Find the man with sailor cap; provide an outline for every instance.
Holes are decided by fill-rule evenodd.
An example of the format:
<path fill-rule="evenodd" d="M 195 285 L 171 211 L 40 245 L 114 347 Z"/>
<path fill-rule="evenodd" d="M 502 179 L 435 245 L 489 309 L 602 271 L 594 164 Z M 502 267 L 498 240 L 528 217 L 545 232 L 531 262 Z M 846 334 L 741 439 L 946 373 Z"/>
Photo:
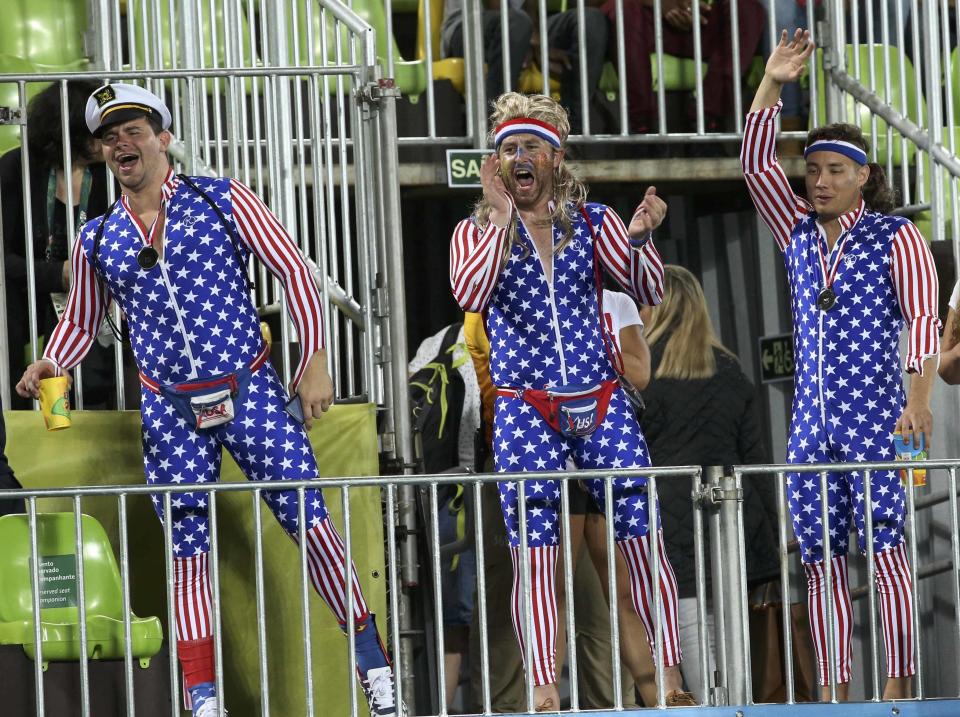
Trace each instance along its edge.
<path fill-rule="evenodd" d="M 90 96 L 86 109 L 87 128 L 101 140 L 103 157 L 123 189 L 121 196 L 106 213 L 81 227 L 73 256 L 74 279 L 65 313 L 48 342 L 43 359 L 28 367 L 16 390 L 24 396 L 37 396 L 39 379 L 66 372 L 80 362 L 95 339 L 111 300 L 119 304 L 129 327 L 131 345 L 140 373 L 143 453 L 147 482 L 158 485 L 205 483 L 219 479 L 221 446 L 226 447 L 248 478 L 260 481 L 304 480 L 318 477 L 317 465 L 305 429 L 333 403 L 333 386 L 327 368 L 321 299 L 303 256 L 278 219 L 248 187 L 233 179 L 175 175 L 165 155 L 172 139 L 170 111 L 158 97 L 141 87 L 120 83 L 102 86 Z M 172 515 L 164 517 L 163 500 L 154 495 L 154 505 L 162 521 L 169 517 L 173 536 L 177 649 L 195 715 L 218 715 L 220 706 L 215 687 L 209 567 L 208 493 L 172 493 Z M 320 489 L 306 490 L 304 514 L 299 514 L 296 490 L 264 492 L 265 500 L 288 535 L 297 541 L 299 521 L 304 519 L 309 578 L 345 628 L 348 621 L 344 545 L 328 515 Z M 291 401 L 270 362 L 249 291 L 247 261 L 254 254 L 284 286 L 287 305 L 301 343 L 301 358 L 290 385 Z M 396 715 L 392 670 L 351 564 L 358 675 L 374 715 Z"/>

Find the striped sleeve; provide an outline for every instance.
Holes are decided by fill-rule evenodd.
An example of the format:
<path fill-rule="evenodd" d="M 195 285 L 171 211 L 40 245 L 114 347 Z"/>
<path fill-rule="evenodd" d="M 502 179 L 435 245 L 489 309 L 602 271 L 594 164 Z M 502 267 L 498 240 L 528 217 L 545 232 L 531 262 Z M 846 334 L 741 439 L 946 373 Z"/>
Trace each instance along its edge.
<path fill-rule="evenodd" d="M 307 363 L 314 353 L 324 348 L 324 321 L 321 297 L 311 272 L 301 252 L 278 219 L 252 190 L 237 180 L 231 179 L 230 184 L 234 221 L 241 239 L 274 276 L 282 282 L 285 291 L 287 307 L 298 333 L 301 345 L 301 358 L 293 377 L 292 386 L 295 391 L 301 379 Z"/>
<path fill-rule="evenodd" d="M 741 152 L 741 163 L 750 196 L 760 215 L 773 234 L 780 249 L 785 250 L 790 240 L 791 233 L 799 214 L 805 212 L 807 206 L 805 201 L 795 195 L 784 172 L 777 159 L 776 152 L 776 133 L 775 122 L 783 104 L 779 101 L 776 106 L 760 109 L 747 115 Z"/>
<path fill-rule="evenodd" d="M 908 345 L 905 366 L 907 371 L 923 375 L 923 362 L 928 358 L 939 355 L 939 329 L 941 325 L 938 316 L 938 277 L 933 257 L 927 244 L 916 227 L 909 220 L 895 234 L 891 250 L 891 277 L 900 308 L 908 327 Z"/>
<path fill-rule="evenodd" d="M 94 269 L 87 257 L 83 247 L 84 229 L 89 233 L 95 232 L 90 223 L 77 234 L 72 255 L 72 266 L 73 277 L 64 314 L 52 333 L 44 351 L 43 358 L 55 364 L 57 376 L 80 363 L 90 349 L 104 319 L 108 296 L 104 295 Z"/>
<path fill-rule="evenodd" d="M 637 250 L 630 246 L 628 231 L 622 220 L 611 207 L 606 207 L 597 240 L 598 254 L 601 264 L 613 278 L 632 294 L 641 304 L 651 306 L 661 304 L 663 293 L 663 264 L 651 237 L 641 249 Z"/>
<path fill-rule="evenodd" d="M 507 239 L 508 228 L 500 228 L 490 220 L 482 231 L 470 218 L 460 222 L 455 229 L 451 240 L 450 253 L 450 279 L 453 295 L 458 304 L 464 311 L 481 313 L 486 307 L 493 293 L 499 275 L 501 259 Z"/>

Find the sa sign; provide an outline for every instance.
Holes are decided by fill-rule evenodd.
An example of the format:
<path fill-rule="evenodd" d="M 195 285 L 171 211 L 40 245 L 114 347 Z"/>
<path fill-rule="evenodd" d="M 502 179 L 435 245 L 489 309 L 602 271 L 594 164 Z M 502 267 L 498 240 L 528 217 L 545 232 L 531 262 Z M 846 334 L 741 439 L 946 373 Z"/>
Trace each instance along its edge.
<path fill-rule="evenodd" d="M 489 150 L 464 150 L 448 149 L 446 153 L 447 159 L 447 173 L 448 187 L 453 188 L 467 187 L 472 188 L 481 188 L 480 169 L 483 161 L 490 152 Z"/>
<path fill-rule="evenodd" d="M 789 333 L 775 336 L 761 337 L 759 341 L 759 351 L 761 363 L 761 380 L 765 383 L 788 380 L 793 380 L 794 373 L 793 336 Z"/>

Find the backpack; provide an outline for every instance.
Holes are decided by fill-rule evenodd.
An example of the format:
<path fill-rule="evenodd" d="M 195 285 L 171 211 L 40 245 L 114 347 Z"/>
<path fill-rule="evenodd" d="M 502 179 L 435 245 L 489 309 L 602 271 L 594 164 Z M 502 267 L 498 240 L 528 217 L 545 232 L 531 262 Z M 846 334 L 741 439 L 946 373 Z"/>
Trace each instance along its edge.
<path fill-rule="evenodd" d="M 470 359 L 469 355 L 454 360 L 453 353 L 457 345 L 457 337 L 463 323 L 455 323 L 446 330 L 437 356 L 411 377 L 408 382 L 416 454 L 425 473 L 439 473 L 459 465 L 459 431 L 465 395 L 465 384 L 457 368 Z"/>

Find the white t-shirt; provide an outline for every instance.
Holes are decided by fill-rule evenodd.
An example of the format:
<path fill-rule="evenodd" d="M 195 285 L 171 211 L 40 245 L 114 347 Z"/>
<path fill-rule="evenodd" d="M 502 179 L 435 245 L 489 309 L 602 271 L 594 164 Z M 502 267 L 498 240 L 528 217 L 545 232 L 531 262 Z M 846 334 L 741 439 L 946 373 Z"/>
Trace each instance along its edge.
<path fill-rule="evenodd" d="M 474 447 L 475 434 L 480 424 L 480 391 L 473 361 L 466 346 L 463 327 L 461 327 L 454 345 L 453 362 L 463 361 L 457 369 L 464 382 L 465 390 L 458 441 L 458 453 L 461 467 L 474 468 L 475 445 Z M 439 351 L 448 327 L 444 327 L 439 332 L 423 341 L 418 348 L 416 355 L 409 361 L 408 370 L 410 375 L 414 374 L 434 359 Z"/>
<path fill-rule="evenodd" d="M 604 289 L 603 294 L 603 309 L 605 317 L 609 317 L 613 337 L 619 350 L 619 334 L 621 330 L 630 326 L 637 325 L 642 329 L 643 325 L 637 306 L 633 299 L 626 293 Z"/>
<path fill-rule="evenodd" d="M 956 311 L 958 310 L 958 304 L 960 304 L 960 280 L 958 280 L 954 287 L 950 298 L 948 303 L 950 307 Z"/>

